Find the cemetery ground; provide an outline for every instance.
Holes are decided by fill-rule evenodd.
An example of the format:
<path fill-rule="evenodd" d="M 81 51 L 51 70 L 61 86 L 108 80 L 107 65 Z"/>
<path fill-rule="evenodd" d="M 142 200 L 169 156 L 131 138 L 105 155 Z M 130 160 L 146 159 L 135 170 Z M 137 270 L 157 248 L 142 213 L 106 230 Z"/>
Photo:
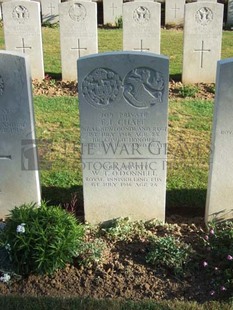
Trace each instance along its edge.
<path fill-rule="evenodd" d="M 125 218 L 109 227 L 86 227 L 85 239 L 88 246 L 82 257 L 77 258 L 74 263 L 50 275 L 30 275 L 25 278 L 13 277 L 9 284 L 0 283 L 0 293 L 11 296 L 1 297 L 0 302 L 6 310 L 14 305 L 26 309 L 56 308 L 69 309 L 75 308 L 82 309 L 231 309 L 231 303 L 221 303 L 214 300 L 221 301 L 233 296 L 232 288 L 225 291 L 223 284 L 217 288 L 218 273 L 207 269 L 205 255 L 209 257 L 204 246 L 207 234 L 203 221 L 208 173 L 208 164 L 210 152 L 210 137 L 213 114 L 214 85 L 181 85 L 180 80 L 182 61 L 182 30 L 162 30 L 161 53 L 170 57 L 169 131 L 168 142 L 168 169 L 166 206 L 167 210 L 166 225 L 158 223 L 132 223 Z M 59 205 L 68 211 L 75 211 L 76 216 L 83 221 L 83 211 L 80 136 L 78 113 L 78 101 L 76 93 L 77 88 L 75 82 L 61 82 L 61 71 L 58 28 L 43 27 L 44 54 L 46 77 L 43 82 L 33 81 L 36 126 L 41 169 L 42 198 L 52 205 Z M 150 246 L 149 238 L 153 235 L 166 238 L 175 237 L 179 242 L 192 245 L 193 256 L 180 273 L 171 268 L 150 264 L 146 259 Z M 122 46 L 122 29 L 109 30 L 101 29 L 99 33 L 99 52 L 121 50 Z M 232 57 L 233 32 L 224 31 L 223 35 L 222 58 Z M 0 47 L 4 48 L 3 32 L 0 28 Z M 65 300 L 60 297 L 83 297 L 76 300 Z M 107 300 L 93 300 L 83 298 L 88 296 L 96 299 L 107 298 Z M 140 300 L 148 299 L 148 303 L 142 304 Z M 12 297 L 14 295 L 26 296 L 24 298 Z M 51 295 L 57 299 L 43 298 Z M 136 304 L 124 300 L 135 300 Z M 211 237 L 211 229 L 207 236 Z"/>

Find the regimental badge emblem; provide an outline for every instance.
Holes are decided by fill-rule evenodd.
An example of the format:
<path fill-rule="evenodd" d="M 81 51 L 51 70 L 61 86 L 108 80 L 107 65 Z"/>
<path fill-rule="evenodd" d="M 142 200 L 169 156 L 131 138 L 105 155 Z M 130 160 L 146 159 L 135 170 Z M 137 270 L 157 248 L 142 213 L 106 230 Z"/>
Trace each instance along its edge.
<path fill-rule="evenodd" d="M 139 6 L 138 8 L 134 10 L 133 15 L 133 19 L 138 23 L 142 24 L 147 23 L 150 19 L 150 13 L 149 9 L 143 6 Z"/>
<path fill-rule="evenodd" d="M 196 22 L 197 22 L 203 26 L 205 26 L 211 22 L 212 22 L 213 18 L 213 13 L 211 9 L 207 7 L 203 7 L 201 8 L 196 12 L 195 17 Z"/>
<path fill-rule="evenodd" d="M 88 103 L 96 107 L 104 107 L 116 101 L 120 94 L 122 89 L 122 82 L 120 76 L 115 72 L 109 69 L 103 68 L 97 68 L 87 75 L 84 80 L 82 84 L 82 91 L 84 96 Z"/>
<path fill-rule="evenodd" d="M 24 23 L 29 17 L 29 12 L 27 8 L 21 5 L 16 6 L 13 10 L 12 15 L 14 20 L 15 20 L 19 23 Z"/>
<path fill-rule="evenodd" d="M 86 17 L 86 8 L 80 3 L 75 3 L 70 7 L 69 11 L 69 15 L 72 20 L 79 22 L 85 19 Z"/>
<path fill-rule="evenodd" d="M 155 105 L 158 103 L 162 103 L 165 84 L 164 79 L 161 73 L 152 69 L 144 67 L 140 67 L 134 69 L 126 75 L 123 85 L 124 91 L 123 89 L 123 94 L 127 102 L 133 107 L 141 109 L 145 109 Z"/>

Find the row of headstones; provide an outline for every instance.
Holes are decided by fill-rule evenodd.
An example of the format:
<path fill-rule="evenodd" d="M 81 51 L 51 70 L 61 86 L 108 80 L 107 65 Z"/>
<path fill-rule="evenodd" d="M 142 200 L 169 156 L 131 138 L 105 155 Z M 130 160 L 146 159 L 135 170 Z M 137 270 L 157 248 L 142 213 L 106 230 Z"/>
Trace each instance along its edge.
<path fill-rule="evenodd" d="M 169 60 L 163 56 L 137 52 L 116 52 L 84 57 L 78 60 L 79 90 L 79 99 L 84 199 L 85 219 L 93 224 L 121 217 L 129 217 L 134 220 L 165 220 L 166 171 L 167 153 Z M 0 52 L 0 151 L 0 171 L 1 175 L 0 190 L 0 216 L 5 217 L 14 206 L 33 202 L 40 204 L 41 197 L 36 146 L 32 94 L 29 68 L 26 56 L 22 56 L 18 53 Z M 233 58 L 218 62 L 214 123 L 212 138 L 212 150 L 207 197 L 205 220 L 233 218 L 232 206 L 233 202 L 233 163 L 232 159 L 233 149 L 232 107 L 233 101 Z"/>
<path fill-rule="evenodd" d="M 185 0 L 165 0 L 165 24 L 178 25 L 182 25 L 184 20 L 184 10 Z M 123 13 L 122 11 L 123 5 L 123 0 L 113 0 L 111 1 L 107 0 L 103 0 L 104 16 L 104 24 L 110 24 L 114 25 L 116 23 L 117 19 L 121 17 Z M 43 0 L 34 0 L 41 4 L 42 17 L 42 21 L 48 23 L 55 23 L 59 21 L 59 4 L 62 2 L 59 0 L 49 0 L 51 1 Z M 228 0 L 227 19 L 227 25 L 233 26 L 233 0 Z M 0 6 L 0 18 L 2 18 L 2 14 L 1 5 Z M 146 13 L 142 7 L 141 14 Z M 10 0 L 2 0 L 1 2 L 8 1 Z M 149 1 L 155 1 L 153 0 L 146 0 Z M 90 0 L 83 0 L 88 1 Z"/>
<path fill-rule="evenodd" d="M 187 4 L 185 8 L 184 46 L 183 49 L 183 70 L 182 79 L 183 83 L 196 83 L 200 82 L 211 83 L 215 82 L 216 65 L 221 56 L 223 5 L 215 2 L 208 2 L 200 1 L 195 3 Z M 64 80 L 77 80 L 77 75 L 75 66 L 77 58 L 90 54 L 98 53 L 97 24 L 97 4 L 87 0 L 78 3 L 71 1 L 60 4 L 60 37 L 62 72 L 62 76 Z M 4 24 L 5 46 L 7 50 L 14 50 L 29 54 L 31 59 L 32 73 L 33 78 L 44 79 L 44 72 L 41 29 L 39 14 L 39 4 L 32 1 L 11 1 L 3 4 L 4 16 Z M 124 28 L 123 29 L 123 49 L 129 51 L 146 51 L 160 54 L 160 4 L 153 1 L 143 2 L 138 0 L 133 2 L 125 3 L 123 7 Z"/>

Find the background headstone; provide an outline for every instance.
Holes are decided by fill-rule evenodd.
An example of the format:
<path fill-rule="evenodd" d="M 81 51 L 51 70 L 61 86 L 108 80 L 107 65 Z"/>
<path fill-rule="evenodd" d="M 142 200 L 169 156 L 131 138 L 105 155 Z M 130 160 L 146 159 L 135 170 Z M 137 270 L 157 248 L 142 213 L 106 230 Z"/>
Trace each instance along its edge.
<path fill-rule="evenodd" d="M 232 179 L 233 171 L 233 162 L 232 158 L 233 150 L 233 86 L 233 58 L 224 60 L 218 62 L 216 86 L 214 121 L 212 133 L 212 151 L 210 163 L 209 179 L 208 184 L 205 221 L 207 222 L 212 220 L 215 218 L 220 219 L 233 219 L 233 177 Z"/>
<path fill-rule="evenodd" d="M 227 25 L 229 26 L 233 26 L 233 0 L 228 0 L 227 13 Z"/>
<path fill-rule="evenodd" d="M 103 0 L 103 8 L 104 20 L 104 24 L 108 24 L 115 25 L 118 18 L 122 17 L 122 10 L 123 0 Z"/>
<path fill-rule="evenodd" d="M 183 61 L 182 82 L 187 84 L 190 83 L 196 83 L 200 82 L 207 83 L 214 83 L 215 81 L 217 62 L 221 57 L 222 26 L 223 22 L 223 4 L 211 2 L 206 2 L 200 1 L 200 2 L 185 4 L 184 36 L 183 53 Z"/>
<path fill-rule="evenodd" d="M 148 51 L 160 54 L 160 34 L 161 6 L 159 3 L 150 1 L 136 1 L 123 4 L 123 50 L 128 51 Z"/>
<path fill-rule="evenodd" d="M 185 0 L 166 0 L 165 3 L 165 24 L 168 25 L 182 25 L 184 21 L 184 10 Z"/>
<path fill-rule="evenodd" d="M 39 3 L 32 1 L 10 1 L 2 4 L 3 9 L 5 49 L 13 51 L 20 52 L 24 54 L 29 55 L 30 59 L 31 71 L 33 79 L 44 79 L 44 64 L 43 60 L 42 39 L 41 30 L 40 11 L 40 7 Z"/>
<path fill-rule="evenodd" d="M 42 13 L 42 22 L 51 24 L 56 23 L 59 21 L 59 11 L 58 7 L 61 1 L 62 0 L 39 0 L 41 1 Z"/>
<path fill-rule="evenodd" d="M 82 153 L 84 197 L 85 219 L 92 224 L 120 217 L 129 217 L 133 220 L 150 220 L 155 218 L 164 222 L 165 216 L 166 166 L 167 123 L 168 105 L 168 58 L 150 53 L 138 52 L 119 52 L 79 58 L 78 65 L 79 87 L 79 99 Z"/>
<path fill-rule="evenodd" d="M 0 171 L 1 175 L 0 186 L 0 217 L 5 217 L 11 209 L 22 204 L 34 202 L 40 204 L 40 189 L 37 154 L 35 140 L 34 118 L 32 97 L 31 78 L 29 70 L 28 59 L 24 56 L 20 56 L 19 53 L 0 51 L 0 66 L 1 70 L 0 75 Z"/>
<path fill-rule="evenodd" d="M 67 1 L 69 2 L 62 3 L 59 8 L 60 14 L 60 36 L 61 52 L 62 72 L 62 76 L 63 80 L 77 80 L 77 67 L 76 69 L 77 59 L 80 57 L 90 54 L 98 53 L 98 45 L 97 22 L 97 4 L 93 2 L 89 1 L 81 1 L 77 2 L 73 1 Z"/>

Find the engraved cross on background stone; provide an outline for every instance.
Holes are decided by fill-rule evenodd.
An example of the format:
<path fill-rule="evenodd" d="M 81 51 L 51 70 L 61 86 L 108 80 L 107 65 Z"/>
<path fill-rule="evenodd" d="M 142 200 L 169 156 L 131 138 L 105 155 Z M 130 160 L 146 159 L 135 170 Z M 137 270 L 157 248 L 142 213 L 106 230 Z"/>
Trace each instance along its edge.
<path fill-rule="evenodd" d="M 117 8 L 114 4 L 113 2 L 112 4 L 112 8 L 111 6 L 112 10 L 113 16 L 115 15 L 115 9 L 117 9 Z"/>
<path fill-rule="evenodd" d="M 18 49 L 22 49 L 23 53 L 27 52 L 26 51 L 26 49 L 32 49 L 32 47 L 28 46 L 25 45 L 25 42 L 23 37 L 22 39 L 22 46 L 20 47 L 15 47 Z"/>
<path fill-rule="evenodd" d="M 3 159 L 4 161 L 4 159 L 8 160 L 12 160 L 12 156 L 10 155 L 5 155 L 7 156 L 1 155 L 0 156 L 0 160 Z"/>
<path fill-rule="evenodd" d="M 50 10 L 51 15 L 53 15 L 53 9 L 55 9 L 55 8 L 52 4 L 51 2 L 49 7 L 48 7 Z"/>
<path fill-rule="evenodd" d="M 204 49 L 204 42 L 202 39 L 202 42 L 201 49 L 196 49 L 193 51 L 198 52 L 202 53 L 201 54 L 201 68 L 203 68 L 204 62 L 204 52 L 209 52 L 212 50 L 210 49 Z"/>
<path fill-rule="evenodd" d="M 78 39 L 78 46 L 70 49 L 73 50 L 78 50 L 78 56 L 81 57 L 81 50 L 87 50 L 87 48 L 84 48 L 80 46 L 80 39 Z"/>
<path fill-rule="evenodd" d="M 143 48 L 143 41 L 141 38 L 140 47 L 141 48 L 134 48 L 134 50 L 138 50 L 142 52 L 147 50 L 148 51 L 151 49 L 147 48 Z"/>
<path fill-rule="evenodd" d="M 177 16 L 177 10 L 179 10 L 181 9 L 177 7 L 175 3 L 175 7 L 170 9 L 174 10 L 175 15 L 174 16 L 175 19 Z"/>

